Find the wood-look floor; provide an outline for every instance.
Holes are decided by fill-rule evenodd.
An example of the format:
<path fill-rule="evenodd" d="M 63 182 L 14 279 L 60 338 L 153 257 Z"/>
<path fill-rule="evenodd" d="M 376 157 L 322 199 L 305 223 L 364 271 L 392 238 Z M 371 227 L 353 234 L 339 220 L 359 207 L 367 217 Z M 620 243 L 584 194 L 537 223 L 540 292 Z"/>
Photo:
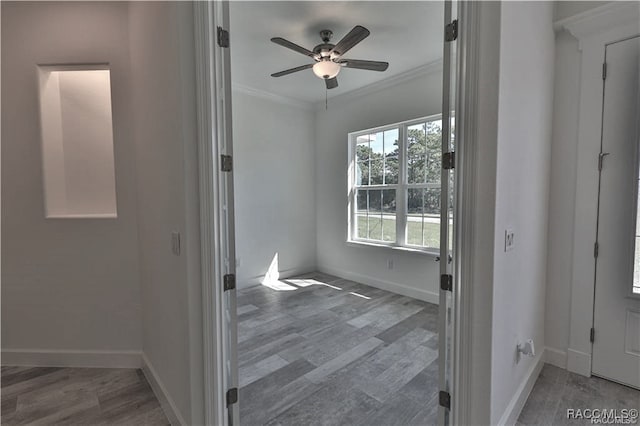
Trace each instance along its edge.
<path fill-rule="evenodd" d="M 319 273 L 283 280 L 272 289 L 262 285 L 238 291 L 240 412 L 242 426 L 271 425 L 365 425 L 369 426 L 416 425 L 437 424 L 438 365 L 437 360 L 437 306 L 360 284 Z"/>
<path fill-rule="evenodd" d="M 587 425 L 594 424 L 588 419 L 569 419 L 567 415 L 567 409 L 581 410 L 590 409 L 612 409 L 616 410 L 631 409 L 640 410 L 640 391 L 610 381 L 595 377 L 588 378 L 551 365 L 546 364 L 543 368 L 522 411 L 518 420 L 518 425 L 536 426 L 545 425 Z M 640 421 L 636 419 L 632 424 L 638 424 Z"/>
<path fill-rule="evenodd" d="M 169 423 L 141 370 L 133 369 L 59 368 L 9 367 L 4 365 L 1 370 L 1 425 L 168 425 Z"/>

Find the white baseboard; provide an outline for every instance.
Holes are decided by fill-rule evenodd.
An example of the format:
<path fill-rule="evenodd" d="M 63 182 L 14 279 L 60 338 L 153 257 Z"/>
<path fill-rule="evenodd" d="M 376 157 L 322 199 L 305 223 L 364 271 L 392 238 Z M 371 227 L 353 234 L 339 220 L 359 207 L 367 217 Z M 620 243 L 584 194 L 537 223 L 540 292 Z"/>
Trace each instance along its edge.
<path fill-rule="evenodd" d="M 292 268 L 287 270 L 278 271 L 279 279 L 286 279 L 297 275 L 301 275 L 312 272 L 316 271 L 318 269 L 314 266 L 309 267 Z M 247 288 L 262 284 L 262 282 L 265 277 L 264 275 L 260 275 L 245 279 L 241 278 L 237 280 L 238 288 Z"/>
<path fill-rule="evenodd" d="M 545 354 L 545 349 L 534 360 L 527 374 L 515 393 L 504 412 L 498 423 L 500 426 L 504 425 L 508 426 L 515 425 L 537 379 L 544 364 Z"/>
<path fill-rule="evenodd" d="M 567 352 L 553 348 L 547 347 L 545 349 L 545 362 L 560 368 L 565 369 L 567 368 Z"/>
<path fill-rule="evenodd" d="M 567 370 L 571 372 L 579 374 L 587 377 L 591 377 L 591 354 L 586 353 L 568 348 L 567 353 Z"/>
<path fill-rule="evenodd" d="M 177 408 L 173 400 L 160 379 L 151 363 L 143 352 L 141 356 L 142 362 L 142 370 L 162 408 L 167 418 L 173 426 L 182 426 L 187 425 L 179 410 Z"/>
<path fill-rule="evenodd" d="M 360 274 L 325 266 L 319 266 L 317 271 L 354 281 L 377 288 L 417 299 L 434 304 L 439 304 L 439 293 L 416 288 L 393 282 L 383 280 Z"/>
<path fill-rule="evenodd" d="M 141 352 L 137 351 L 99 351 L 77 350 L 55 350 L 33 349 L 1 349 L 1 365 L 44 367 L 67 367 L 90 368 L 140 368 L 142 364 Z"/>

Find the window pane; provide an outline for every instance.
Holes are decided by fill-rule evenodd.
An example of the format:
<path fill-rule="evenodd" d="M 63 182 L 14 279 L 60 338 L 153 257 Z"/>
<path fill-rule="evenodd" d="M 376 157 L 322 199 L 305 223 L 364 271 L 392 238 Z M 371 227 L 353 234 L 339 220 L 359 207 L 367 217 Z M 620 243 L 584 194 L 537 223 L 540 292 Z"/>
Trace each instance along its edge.
<path fill-rule="evenodd" d="M 406 235 L 407 233 L 407 244 L 432 248 L 439 248 L 440 222 L 440 188 L 430 188 L 428 189 L 408 189 L 407 197 L 408 209 Z"/>
<path fill-rule="evenodd" d="M 425 176 L 426 147 L 425 140 L 425 124 L 419 124 L 417 125 L 409 126 L 407 130 L 407 154 L 408 176 L 408 183 L 423 183 Z"/>
<path fill-rule="evenodd" d="M 423 215 L 424 207 L 423 189 L 408 189 L 407 199 L 408 213 L 407 217 L 406 240 L 409 245 L 422 245 L 423 231 Z"/>
<path fill-rule="evenodd" d="M 387 156 L 385 160 L 385 184 L 398 184 L 399 168 L 399 160 L 397 156 Z"/>
<path fill-rule="evenodd" d="M 407 163 L 408 167 L 408 183 L 440 183 L 441 161 L 441 147 L 442 127 L 440 119 L 408 127 Z"/>
<path fill-rule="evenodd" d="M 368 195 L 366 190 L 357 190 L 356 195 L 356 220 L 357 238 L 362 238 L 366 239 L 368 234 L 367 215 L 367 208 L 368 204 L 367 195 Z"/>
<path fill-rule="evenodd" d="M 373 134 L 369 135 L 370 142 L 370 146 L 372 154 L 377 154 L 379 155 L 372 158 L 381 158 L 384 153 L 384 143 L 383 132 Z"/>
<path fill-rule="evenodd" d="M 372 159 L 370 162 L 370 185 L 379 185 L 383 184 L 384 165 L 384 161 L 381 154 L 371 154 L 375 156 L 380 155 L 380 159 Z"/>
<path fill-rule="evenodd" d="M 387 242 L 396 242 L 396 190 L 382 190 L 382 197 L 383 225 L 382 239 Z"/>
<path fill-rule="evenodd" d="M 369 233 L 367 238 L 375 240 L 382 240 L 382 190 L 368 190 L 369 195 L 368 214 Z"/>
<path fill-rule="evenodd" d="M 399 133 L 399 129 L 392 129 L 384 132 L 384 144 L 385 166 L 385 184 L 398 184 L 399 168 L 399 144 L 398 146 Z"/>
<path fill-rule="evenodd" d="M 356 185 L 369 185 L 369 179 L 370 175 L 369 170 L 369 162 L 367 161 L 365 162 L 357 162 L 356 165 L 356 182 L 355 180 Z"/>
<path fill-rule="evenodd" d="M 370 147 L 369 146 L 369 135 L 366 135 L 357 137 L 356 148 L 356 161 L 361 162 L 369 160 Z"/>
<path fill-rule="evenodd" d="M 434 183 L 439 183 L 441 175 L 442 145 L 442 125 L 441 120 L 435 120 L 437 121 L 427 122 L 425 126 L 426 132 L 426 158 L 427 158 L 425 166 L 425 182 Z"/>
<path fill-rule="evenodd" d="M 432 189 L 424 189 L 424 200 L 423 233 L 423 246 L 433 248 L 440 248 L 440 203 L 441 191 L 439 188 L 435 189 L 431 188 Z"/>

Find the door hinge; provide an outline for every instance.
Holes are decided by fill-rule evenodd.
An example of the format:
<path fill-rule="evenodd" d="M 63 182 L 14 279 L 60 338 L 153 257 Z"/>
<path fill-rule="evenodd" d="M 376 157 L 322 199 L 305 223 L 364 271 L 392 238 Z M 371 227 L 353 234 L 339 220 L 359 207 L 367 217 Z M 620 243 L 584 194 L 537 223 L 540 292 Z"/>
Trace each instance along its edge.
<path fill-rule="evenodd" d="M 458 22 L 459 21 L 455 20 L 445 26 L 445 41 L 450 42 L 456 40 L 458 35 Z"/>
<path fill-rule="evenodd" d="M 440 285 L 441 290 L 448 291 L 452 291 L 453 283 L 452 275 L 446 274 L 442 275 L 441 274 Z"/>
<path fill-rule="evenodd" d="M 223 285 L 224 291 L 232 290 L 236 288 L 236 278 L 234 274 L 225 274 L 223 278 Z"/>
<path fill-rule="evenodd" d="M 451 407 L 451 397 L 449 393 L 449 392 L 444 391 L 440 391 L 439 394 L 439 405 L 445 408 L 450 409 Z"/>
<path fill-rule="evenodd" d="M 602 65 L 602 79 L 605 80 L 606 80 L 607 72 L 607 64 L 605 61 Z"/>
<path fill-rule="evenodd" d="M 594 244 L 594 258 L 597 258 L 599 254 L 599 243 L 596 241 Z"/>
<path fill-rule="evenodd" d="M 605 156 L 609 155 L 609 153 L 601 152 L 598 156 L 598 170 L 601 171 L 602 171 L 603 167 L 603 161 Z"/>
<path fill-rule="evenodd" d="M 223 154 L 222 156 L 221 154 L 221 170 L 224 172 L 231 172 L 233 168 L 233 163 L 232 156 Z"/>
<path fill-rule="evenodd" d="M 229 47 L 229 32 L 221 27 L 217 27 L 217 42 L 220 47 L 227 48 Z"/>
<path fill-rule="evenodd" d="M 593 343 L 595 338 L 595 329 L 592 327 L 590 330 L 590 342 Z"/>
<path fill-rule="evenodd" d="M 443 169 L 447 170 L 454 169 L 455 167 L 455 152 L 451 151 L 453 152 L 447 152 L 443 154 L 442 163 L 442 165 Z"/>
<path fill-rule="evenodd" d="M 227 407 L 236 403 L 237 403 L 238 399 L 238 388 L 232 388 L 227 391 L 226 396 L 226 401 Z"/>

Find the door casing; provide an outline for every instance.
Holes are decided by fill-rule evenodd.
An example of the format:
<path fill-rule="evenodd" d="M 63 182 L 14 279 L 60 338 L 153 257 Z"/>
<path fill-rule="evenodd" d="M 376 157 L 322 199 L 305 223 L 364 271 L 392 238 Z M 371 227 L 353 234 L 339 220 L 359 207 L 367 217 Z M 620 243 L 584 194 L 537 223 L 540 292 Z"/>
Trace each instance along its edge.
<path fill-rule="evenodd" d="M 203 344 L 205 425 L 238 424 L 238 404 L 231 405 L 231 411 L 226 408 L 226 391 L 237 384 L 237 376 L 229 382 L 225 376 L 225 359 L 235 362 L 235 353 L 226 354 L 225 331 L 225 306 L 222 275 L 235 272 L 233 244 L 233 188 L 231 179 L 225 180 L 219 167 L 220 154 L 232 154 L 231 121 L 231 107 L 230 66 L 216 66 L 216 59 L 228 54 L 228 49 L 222 53 L 216 43 L 216 33 L 219 25 L 233 33 L 228 24 L 228 1 L 194 3 L 195 23 L 196 73 L 199 161 L 201 254 L 203 307 Z M 459 33 L 456 62 L 456 168 L 455 239 L 455 257 L 461 260 L 454 262 L 453 299 L 454 310 L 451 365 L 453 389 L 451 409 L 449 420 L 450 424 L 471 424 L 470 413 L 473 395 L 469 391 L 468 384 L 474 368 L 470 351 L 471 345 L 472 275 L 474 264 L 474 231 L 475 197 L 472 177 L 476 175 L 476 155 L 473 144 L 467 144 L 477 132 L 476 112 L 478 55 L 476 42 L 478 33 L 479 5 L 470 1 L 461 1 L 457 4 Z M 227 209 L 220 208 L 226 199 Z M 228 133 L 218 132 L 226 128 Z"/>

